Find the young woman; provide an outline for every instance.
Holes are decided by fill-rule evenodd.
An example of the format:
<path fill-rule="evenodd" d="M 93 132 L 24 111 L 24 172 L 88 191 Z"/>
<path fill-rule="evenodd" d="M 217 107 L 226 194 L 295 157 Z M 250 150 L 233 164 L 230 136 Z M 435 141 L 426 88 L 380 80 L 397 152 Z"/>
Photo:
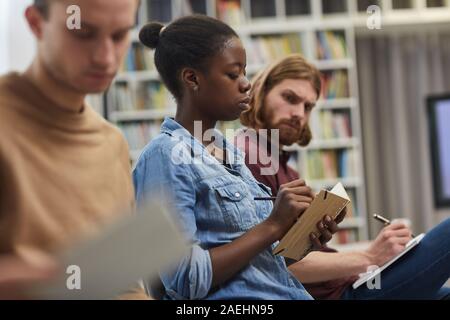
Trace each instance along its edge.
<path fill-rule="evenodd" d="M 269 201 L 255 201 L 254 197 L 270 197 L 270 189 L 257 182 L 245 165 L 243 155 L 214 128 L 217 121 L 237 120 L 242 112 L 248 108 L 250 83 L 246 76 L 246 53 L 235 31 L 225 24 L 215 19 L 204 16 L 189 16 L 178 19 L 165 27 L 158 23 L 150 23 L 141 30 L 140 39 L 143 44 L 155 50 L 155 64 L 164 83 L 176 99 L 177 109 L 175 118 L 166 118 L 161 127 L 161 133 L 144 150 L 133 173 L 137 199 L 140 203 L 147 196 L 171 194 L 177 216 L 187 237 L 192 241 L 192 251 L 177 266 L 161 275 L 164 299 L 311 299 L 299 281 L 290 274 L 282 257 L 271 255 L 275 242 L 281 238 L 310 204 L 314 196 L 302 180 L 296 180 L 282 186 L 274 205 Z M 332 229 L 336 227 L 333 221 L 328 227 Z"/>

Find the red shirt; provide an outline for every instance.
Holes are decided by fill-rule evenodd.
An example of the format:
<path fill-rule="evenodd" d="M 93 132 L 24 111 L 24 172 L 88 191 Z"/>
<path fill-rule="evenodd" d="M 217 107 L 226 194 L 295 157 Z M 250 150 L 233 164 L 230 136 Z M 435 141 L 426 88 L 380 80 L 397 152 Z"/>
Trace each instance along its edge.
<path fill-rule="evenodd" d="M 235 143 L 238 148 L 245 152 L 245 162 L 255 178 L 260 182 L 271 188 L 273 195 L 276 196 L 281 185 L 285 184 L 294 180 L 299 179 L 299 173 L 288 165 L 288 161 L 292 153 L 284 151 L 279 152 L 279 156 L 275 158 L 271 156 L 271 144 L 265 139 L 260 136 L 256 138 L 248 134 L 246 130 L 242 130 L 235 136 Z M 343 278 L 317 283 L 303 284 L 306 290 L 316 299 L 340 299 L 345 290 L 359 277 L 356 276 Z M 271 175 L 262 174 L 261 169 L 271 167 L 275 169 L 278 169 L 275 174 Z M 326 247 L 320 251 L 327 252 L 337 252 L 336 250 Z M 269 164 L 266 158 L 262 162 L 260 158 L 268 154 L 271 158 Z M 266 150 L 259 149 L 266 146 Z"/>

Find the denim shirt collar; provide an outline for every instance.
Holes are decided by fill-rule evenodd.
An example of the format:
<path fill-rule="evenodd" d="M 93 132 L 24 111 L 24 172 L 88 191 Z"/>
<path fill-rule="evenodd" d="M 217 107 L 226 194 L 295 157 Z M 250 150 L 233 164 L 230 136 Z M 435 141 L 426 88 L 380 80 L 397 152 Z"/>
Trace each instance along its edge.
<path fill-rule="evenodd" d="M 186 129 L 171 117 L 165 117 L 164 121 L 161 126 L 161 132 L 173 137 L 175 136 L 191 146 L 192 156 L 198 157 L 202 157 L 206 156 L 216 159 L 211 156 L 204 145 L 197 139 Z M 226 149 L 227 157 L 227 161 L 230 161 L 230 157 L 233 157 L 231 164 L 239 167 L 245 165 L 245 161 L 244 154 L 237 148 L 226 140 L 223 135 L 218 129 L 214 129 L 214 137 L 215 135 L 217 145 Z"/>

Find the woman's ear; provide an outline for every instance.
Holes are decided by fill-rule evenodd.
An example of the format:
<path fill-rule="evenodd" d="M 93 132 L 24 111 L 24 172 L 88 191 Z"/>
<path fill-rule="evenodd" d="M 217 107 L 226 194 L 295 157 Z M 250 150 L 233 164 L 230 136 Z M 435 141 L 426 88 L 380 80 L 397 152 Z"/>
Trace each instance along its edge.
<path fill-rule="evenodd" d="M 189 90 L 198 91 L 199 89 L 199 78 L 198 71 L 195 70 L 191 68 L 183 68 L 181 72 L 181 79 L 185 87 Z"/>

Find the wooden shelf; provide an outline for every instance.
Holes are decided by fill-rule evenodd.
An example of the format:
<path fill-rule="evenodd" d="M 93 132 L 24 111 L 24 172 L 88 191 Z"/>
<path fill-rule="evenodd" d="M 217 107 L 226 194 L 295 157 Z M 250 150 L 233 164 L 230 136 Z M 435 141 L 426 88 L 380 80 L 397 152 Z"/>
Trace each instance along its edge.
<path fill-rule="evenodd" d="M 354 108 L 357 104 L 357 99 L 353 98 L 346 98 L 342 99 L 326 99 L 328 100 L 323 99 L 319 100 L 316 107 L 317 108 L 321 110 L 330 110 L 343 109 Z"/>
<path fill-rule="evenodd" d="M 327 179 L 319 180 L 305 179 L 307 184 L 312 188 L 316 190 L 320 190 L 326 188 L 330 188 L 334 187 L 337 183 L 341 182 L 345 188 L 357 188 L 361 186 L 362 186 L 362 181 L 360 178 L 356 177 L 349 177 L 347 178 L 341 178 Z"/>
<path fill-rule="evenodd" d="M 351 138 L 343 138 L 323 140 L 313 140 L 308 147 L 301 147 L 297 145 L 290 146 L 285 148 L 286 151 L 304 151 L 318 149 L 331 149 L 354 148 L 360 145 L 359 139 L 353 137 Z"/>
<path fill-rule="evenodd" d="M 150 81 L 160 81 L 159 73 L 155 70 L 151 70 L 153 71 L 132 71 L 122 72 L 117 75 L 115 79 L 115 82 L 129 82 Z"/>
<path fill-rule="evenodd" d="M 175 108 L 171 110 L 149 110 L 127 111 L 115 111 L 110 114 L 110 120 L 114 122 L 118 122 L 129 121 L 160 120 L 167 116 L 174 116 L 176 111 Z"/>

